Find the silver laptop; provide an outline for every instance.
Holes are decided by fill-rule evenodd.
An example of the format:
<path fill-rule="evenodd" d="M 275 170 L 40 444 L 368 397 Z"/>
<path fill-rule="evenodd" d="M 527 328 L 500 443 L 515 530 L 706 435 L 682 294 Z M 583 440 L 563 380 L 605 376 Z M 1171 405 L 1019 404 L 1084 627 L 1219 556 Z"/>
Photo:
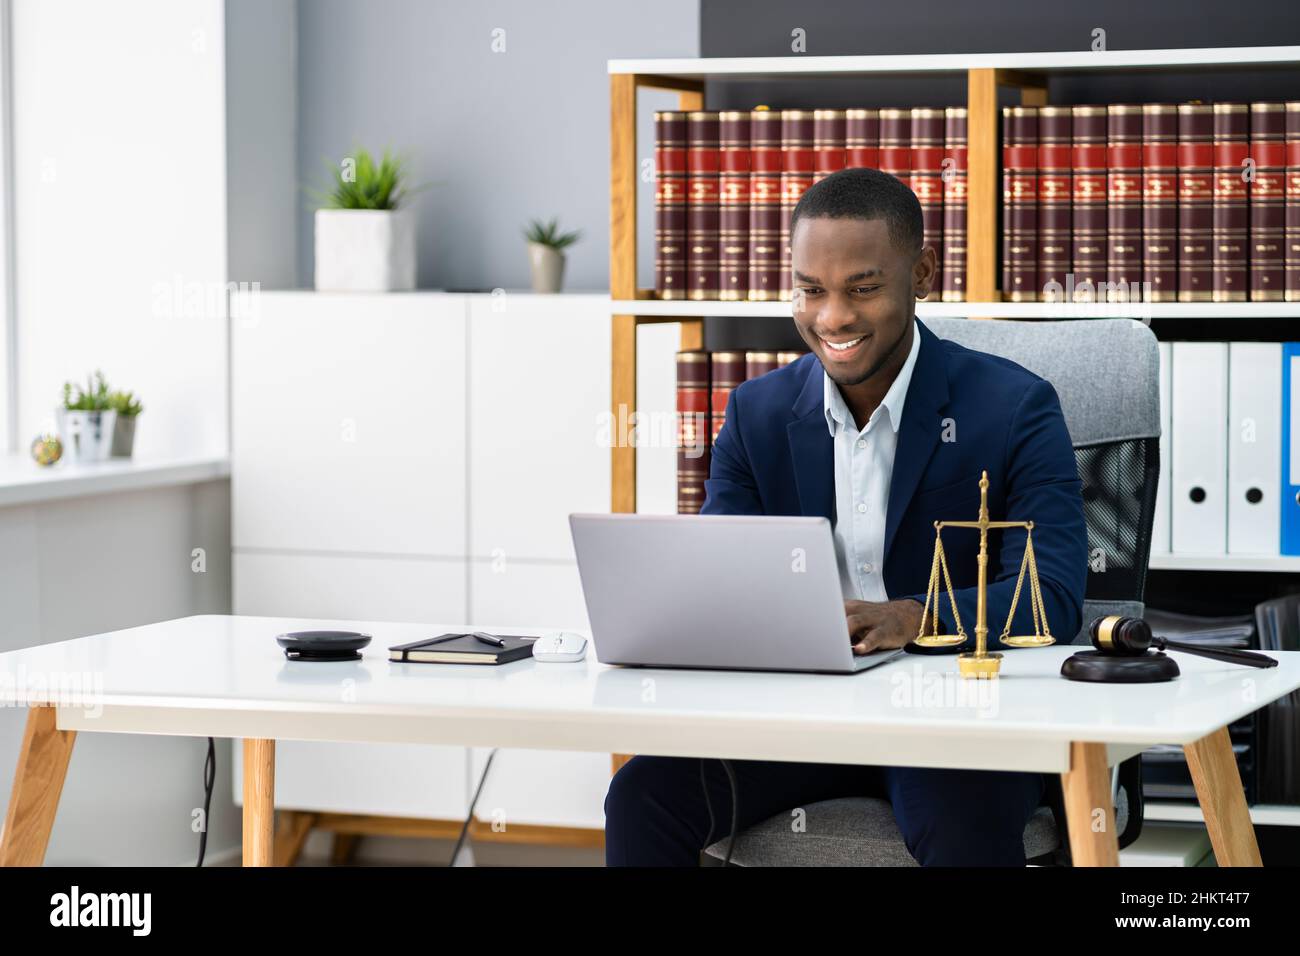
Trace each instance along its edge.
<path fill-rule="evenodd" d="M 825 517 L 731 516 L 670 516 L 571 514 L 570 525 L 597 658 L 600 663 L 637 666 L 852 673 L 883 663 L 903 652 L 898 649 L 857 656 L 851 650 L 830 525 Z"/>

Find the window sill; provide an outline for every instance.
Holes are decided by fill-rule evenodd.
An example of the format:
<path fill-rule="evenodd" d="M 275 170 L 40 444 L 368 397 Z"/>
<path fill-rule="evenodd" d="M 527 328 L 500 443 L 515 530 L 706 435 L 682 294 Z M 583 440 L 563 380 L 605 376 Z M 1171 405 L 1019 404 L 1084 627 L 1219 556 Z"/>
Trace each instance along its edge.
<path fill-rule="evenodd" d="M 73 464 L 65 461 L 49 467 L 40 467 L 26 454 L 19 453 L 0 456 L 0 508 L 55 500 L 204 482 L 230 477 L 229 459 L 222 457 L 191 458 L 159 461 L 138 461 L 134 459 L 115 459 L 93 464 Z"/>

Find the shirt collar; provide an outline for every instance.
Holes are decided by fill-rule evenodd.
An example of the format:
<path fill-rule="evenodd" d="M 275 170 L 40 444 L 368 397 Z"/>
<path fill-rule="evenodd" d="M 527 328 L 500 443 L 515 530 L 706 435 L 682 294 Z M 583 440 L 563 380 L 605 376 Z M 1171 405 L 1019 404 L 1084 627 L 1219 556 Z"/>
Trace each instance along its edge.
<path fill-rule="evenodd" d="M 901 423 L 904 404 L 919 351 L 921 336 L 913 318 L 913 339 L 907 359 L 880 404 L 885 410 L 892 429 L 897 433 Z M 830 434 L 834 438 L 838 426 L 848 426 L 853 419 L 838 387 L 824 370 L 824 412 Z M 878 408 L 873 417 L 880 413 Z"/>

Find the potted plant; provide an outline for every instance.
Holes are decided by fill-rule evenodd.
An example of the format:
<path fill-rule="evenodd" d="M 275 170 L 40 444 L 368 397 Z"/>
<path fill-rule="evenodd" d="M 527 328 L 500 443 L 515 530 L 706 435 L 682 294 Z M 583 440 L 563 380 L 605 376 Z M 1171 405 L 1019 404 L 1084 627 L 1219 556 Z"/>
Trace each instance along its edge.
<path fill-rule="evenodd" d="M 416 288 L 415 220 L 412 211 L 402 205 L 407 195 L 405 163 L 386 150 L 377 163 L 364 148 L 332 170 L 333 183 L 329 191 L 315 193 L 321 205 L 315 212 L 315 288 L 320 291 L 402 291 Z"/>
<path fill-rule="evenodd" d="M 117 413 L 110 405 L 108 386 L 101 371 L 97 371 L 87 381 L 86 388 L 66 382 L 64 386 L 62 407 L 57 410 L 57 428 L 65 453 L 70 461 L 80 463 L 101 461 L 107 458 L 112 445 Z"/>
<path fill-rule="evenodd" d="M 533 291 L 539 293 L 558 293 L 562 285 L 565 260 L 563 250 L 578 240 L 581 234 L 580 230 L 561 234 L 558 230 L 558 220 L 554 218 L 545 224 L 535 218 L 524 231 L 529 247 Z"/>
<path fill-rule="evenodd" d="M 109 406 L 116 414 L 115 423 L 110 453 L 112 457 L 132 457 L 133 447 L 136 423 L 136 419 L 143 409 L 142 405 L 132 392 L 114 391 L 109 394 Z"/>

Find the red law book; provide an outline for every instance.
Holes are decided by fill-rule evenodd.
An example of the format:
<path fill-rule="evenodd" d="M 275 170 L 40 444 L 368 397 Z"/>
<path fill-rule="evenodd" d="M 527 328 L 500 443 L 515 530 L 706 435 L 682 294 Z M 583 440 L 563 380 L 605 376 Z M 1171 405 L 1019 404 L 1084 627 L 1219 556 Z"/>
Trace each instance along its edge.
<path fill-rule="evenodd" d="M 719 116 L 720 158 L 719 240 L 720 244 L 719 265 L 720 269 L 718 298 L 727 301 L 747 300 L 748 294 L 749 268 L 750 166 L 751 156 L 749 111 L 722 111 Z"/>
<path fill-rule="evenodd" d="M 692 300 L 714 300 L 718 298 L 719 254 L 719 167 L 720 161 L 719 120 L 717 111 L 690 111 L 688 115 L 688 143 L 687 274 L 689 286 L 688 298 Z"/>
<path fill-rule="evenodd" d="M 813 134 L 813 112 L 808 110 L 782 110 L 781 135 L 782 152 L 779 248 L 781 252 L 779 283 L 780 300 L 790 300 L 792 291 L 790 236 L 790 217 L 804 191 L 812 185 L 814 169 Z"/>
<path fill-rule="evenodd" d="M 1105 297 L 1098 294 L 1107 278 L 1107 106 L 1073 106 L 1072 111 L 1072 155 L 1073 159 L 1072 234 L 1073 290 L 1069 298 L 1079 301 L 1103 301 Z"/>
<path fill-rule="evenodd" d="M 711 419 L 712 431 L 710 445 L 715 441 L 725 421 L 725 411 L 731 391 L 745 379 L 746 375 L 745 353 L 741 351 L 720 351 L 711 353 Z"/>
<path fill-rule="evenodd" d="M 846 110 L 813 110 L 814 183 L 839 170 L 846 167 Z"/>
<path fill-rule="evenodd" d="M 1249 111 L 1246 104 L 1226 103 L 1213 105 L 1213 140 L 1214 162 L 1212 204 L 1212 300 L 1216 302 L 1247 301 L 1249 288 L 1247 250 L 1249 213 L 1244 161 L 1249 155 Z"/>
<path fill-rule="evenodd" d="M 749 278 L 747 296 L 750 301 L 772 301 L 779 298 L 780 250 L 780 202 L 782 153 L 781 148 L 781 113 L 763 106 L 751 111 L 750 144 L 749 256 Z"/>
<path fill-rule="evenodd" d="M 945 152 L 945 115 L 943 109 L 915 108 L 911 110 L 911 161 L 910 184 L 921 205 L 923 218 L 923 243 L 934 247 L 939 271 L 931 291 L 935 299 L 939 298 L 942 278 L 944 205 L 943 163 Z"/>
<path fill-rule="evenodd" d="M 1158 302 L 1176 301 L 1178 284 L 1178 154 L 1178 115 L 1176 106 L 1167 104 L 1148 104 L 1143 106 L 1142 157 L 1142 207 L 1143 293 L 1147 301 Z"/>
<path fill-rule="evenodd" d="M 654 115 L 655 133 L 655 168 L 656 180 L 655 203 L 655 292 L 659 299 L 684 299 L 686 295 L 686 244 L 687 240 L 686 185 L 687 120 L 685 111 L 656 111 Z"/>
<path fill-rule="evenodd" d="M 1289 302 L 1300 302 L 1300 100 L 1286 103 L 1286 169 L 1284 259 L 1285 279 L 1285 300 Z"/>
<path fill-rule="evenodd" d="M 1143 118 L 1140 105 L 1112 104 L 1107 107 L 1107 300 L 1113 302 L 1140 301 L 1143 273 L 1142 248 L 1142 140 Z"/>
<path fill-rule="evenodd" d="M 709 473 L 709 450 L 710 358 L 708 352 L 699 350 L 679 351 L 676 355 L 677 380 L 676 399 L 678 418 L 677 443 L 677 493 L 679 514 L 698 514 L 705 497 L 704 483 Z"/>
<path fill-rule="evenodd" d="M 940 272 L 941 300 L 945 302 L 965 301 L 967 188 L 968 179 L 967 166 L 967 108 L 946 108 L 945 113 L 945 138 L 943 184 L 943 259 Z"/>
<path fill-rule="evenodd" d="M 911 111 L 906 109 L 891 109 L 879 109 L 879 143 L 878 168 L 897 177 L 906 185 L 910 185 L 911 141 Z"/>
<path fill-rule="evenodd" d="M 1067 302 L 1066 289 L 1072 266 L 1072 111 L 1070 106 L 1044 106 L 1039 108 L 1037 161 L 1038 167 L 1038 272 L 1037 279 L 1040 301 Z"/>
<path fill-rule="evenodd" d="M 1212 262 L 1214 154 L 1213 139 L 1214 125 L 1212 109 L 1209 105 L 1195 103 L 1178 105 L 1178 302 L 1204 302 L 1212 299 Z"/>
<path fill-rule="evenodd" d="M 777 354 L 778 367 L 783 367 L 801 358 L 807 352 L 793 351 L 779 351 Z"/>
<path fill-rule="evenodd" d="M 1285 293 L 1285 276 L 1283 255 L 1285 231 L 1286 114 L 1285 104 L 1278 102 L 1257 102 L 1250 105 L 1250 132 L 1249 155 L 1255 160 L 1254 181 L 1247 184 L 1249 216 L 1248 264 L 1251 301 L 1283 301 Z"/>
<path fill-rule="evenodd" d="M 1037 228 L 1037 160 L 1038 116 L 1036 107 L 1008 107 L 1003 110 L 1004 129 L 1002 154 L 1003 166 L 1003 298 L 1008 301 L 1038 301 L 1039 287 L 1037 272 L 1038 247 Z"/>
<path fill-rule="evenodd" d="M 846 114 L 845 138 L 846 146 L 846 168 L 880 168 L 879 150 L 880 140 L 880 122 L 879 111 L 875 109 L 847 109 Z"/>
<path fill-rule="evenodd" d="M 745 356 L 745 380 L 756 378 L 778 368 L 779 364 L 776 352 L 766 351 L 746 351 Z"/>

